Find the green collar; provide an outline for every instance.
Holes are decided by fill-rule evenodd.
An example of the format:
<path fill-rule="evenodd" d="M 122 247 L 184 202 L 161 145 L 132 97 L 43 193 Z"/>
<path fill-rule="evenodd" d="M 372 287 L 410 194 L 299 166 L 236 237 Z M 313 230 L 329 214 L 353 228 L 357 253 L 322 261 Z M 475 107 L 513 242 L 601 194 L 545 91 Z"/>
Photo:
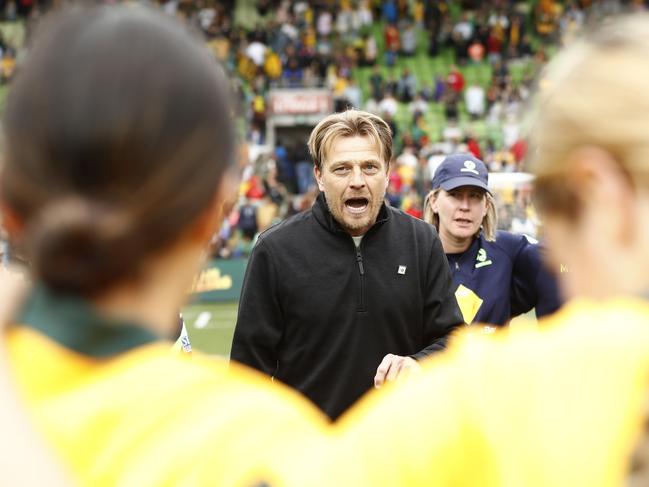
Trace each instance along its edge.
<path fill-rule="evenodd" d="M 40 332 L 65 347 L 85 355 L 97 358 L 109 357 L 155 341 L 159 338 L 150 331 L 133 323 L 111 319 L 99 315 L 89 302 L 74 296 L 56 293 L 38 284 L 30 293 L 22 310 L 18 317 L 17 322 Z"/>

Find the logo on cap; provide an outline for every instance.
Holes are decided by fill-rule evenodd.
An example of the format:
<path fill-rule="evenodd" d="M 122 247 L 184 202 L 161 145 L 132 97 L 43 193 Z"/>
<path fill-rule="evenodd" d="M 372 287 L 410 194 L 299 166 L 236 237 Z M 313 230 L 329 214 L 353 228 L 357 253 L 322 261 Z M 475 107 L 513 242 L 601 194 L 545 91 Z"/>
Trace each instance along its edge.
<path fill-rule="evenodd" d="M 476 167 L 476 163 L 470 160 L 466 160 L 465 162 L 464 160 L 464 168 L 460 169 L 460 172 L 470 172 L 474 174 L 479 175 L 479 172 L 475 169 Z"/>

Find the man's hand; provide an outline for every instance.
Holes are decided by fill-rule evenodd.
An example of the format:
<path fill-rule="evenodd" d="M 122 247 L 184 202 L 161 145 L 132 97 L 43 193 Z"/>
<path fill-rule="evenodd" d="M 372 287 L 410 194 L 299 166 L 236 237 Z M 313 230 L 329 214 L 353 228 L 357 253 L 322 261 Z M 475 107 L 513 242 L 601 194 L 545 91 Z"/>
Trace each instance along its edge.
<path fill-rule="evenodd" d="M 410 357 L 387 354 L 378 367 L 374 380 L 374 384 L 376 388 L 380 388 L 386 381 L 393 381 L 400 377 L 406 376 L 414 372 L 419 372 L 421 368 L 417 361 Z"/>

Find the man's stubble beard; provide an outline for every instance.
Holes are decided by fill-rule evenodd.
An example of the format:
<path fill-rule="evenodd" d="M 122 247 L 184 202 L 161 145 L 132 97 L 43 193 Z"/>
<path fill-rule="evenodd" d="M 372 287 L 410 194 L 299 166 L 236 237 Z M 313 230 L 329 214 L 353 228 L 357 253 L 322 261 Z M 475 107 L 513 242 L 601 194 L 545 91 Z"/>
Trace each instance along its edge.
<path fill-rule="evenodd" d="M 347 232 L 347 233 L 354 232 L 365 227 L 369 230 L 376 222 L 381 206 L 385 199 L 386 189 L 379 200 L 372 199 L 371 206 L 371 213 L 366 219 L 360 220 L 353 220 L 354 224 L 350 225 L 347 224 L 344 219 L 344 211 L 341 204 L 341 209 L 335 208 L 327 197 L 326 193 L 324 193 L 325 200 L 330 213 L 343 230 Z"/>

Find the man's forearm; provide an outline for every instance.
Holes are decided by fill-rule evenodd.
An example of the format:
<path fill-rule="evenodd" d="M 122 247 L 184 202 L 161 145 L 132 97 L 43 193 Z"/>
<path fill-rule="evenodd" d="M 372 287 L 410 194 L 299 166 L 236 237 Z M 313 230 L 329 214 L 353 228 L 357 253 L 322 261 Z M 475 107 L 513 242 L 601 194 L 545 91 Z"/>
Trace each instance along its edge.
<path fill-rule="evenodd" d="M 447 344 L 448 338 L 448 334 L 436 340 L 430 345 L 410 356 L 416 360 L 421 360 L 435 353 L 445 350 Z"/>

